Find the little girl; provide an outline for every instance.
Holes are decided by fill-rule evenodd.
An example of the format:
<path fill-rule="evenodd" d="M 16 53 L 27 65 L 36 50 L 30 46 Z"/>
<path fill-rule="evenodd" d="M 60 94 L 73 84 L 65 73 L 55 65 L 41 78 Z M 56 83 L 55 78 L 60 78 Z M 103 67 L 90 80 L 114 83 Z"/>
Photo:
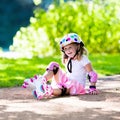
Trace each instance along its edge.
<path fill-rule="evenodd" d="M 87 56 L 86 57 L 87 52 L 84 46 L 84 44 L 83 42 L 76 33 L 70 33 L 63 37 L 63 38 L 60 42 L 60 48 L 63 53 L 63 63 L 65 66 L 67 71 L 66 72 L 68 73 L 64 73 L 60 67 L 59 64 L 55 62 L 51 62 L 48 66 L 45 73 L 41 76 L 38 75 L 33 78 L 29 79 L 26 79 L 23 84 L 24 89 L 25 88 L 29 85 L 31 84 L 31 85 L 35 86 L 35 91 L 34 89 L 33 93 L 35 97 L 36 95 L 37 99 L 41 99 L 45 97 L 57 96 L 70 95 L 78 95 L 87 93 L 90 94 L 97 94 L 98 92 L 96 88 L 97 77 L 97 73 L 93 70 L 91 63 Z M 90 84 L 89 89 L 86 93 L 85 88 L 86 77 L 88 76 Z M 52 81 L 51 84 L 47 84 L 47 81 L 51 79 L 52 77 Z"/>

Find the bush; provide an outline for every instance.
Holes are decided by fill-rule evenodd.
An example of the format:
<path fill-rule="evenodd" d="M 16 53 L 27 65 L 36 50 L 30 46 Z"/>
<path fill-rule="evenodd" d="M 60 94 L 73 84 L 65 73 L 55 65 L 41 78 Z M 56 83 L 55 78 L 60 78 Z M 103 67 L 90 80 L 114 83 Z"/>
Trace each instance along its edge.
<path fill-rule="evenodd" d="M 119 10 L 120 12 L 119 5 L 120 5 L 119 1 L 106 0 L 105 2 L 97 1 L 99 0 L 94 0 L 94 2 L 84 2 L 84 0 L 79 0 L 75 2 L 68 2 L 60 4 L 59 6 L 55 4 L 50 5 L 48 11 L 44 11 L 43 9 L 37 8 L 35 9 L 34 13 L 34 17 L 31 17 L 30 21 L 31 25 L 26 28 L 21 28 L 17 33 L 15 37 L 14 38 L 14 42 L 12 46 L 11 45 L 11 50 L 18 51 L 22 51 L 24 52 L 25 50 L 33 55 L 40 55 L 45 56 L 51 54 L 55 54 L 55 53 L 59 54 L 59 42 L 61 38 L 62 37 L 66 34 L 70 32 L 75 32 L 79 34 L 80 35 L 89 51 L 90 52 L 99 53 L 103 52 L 108 53 L 119 53 L 120 51 L 120 23 Z"/>

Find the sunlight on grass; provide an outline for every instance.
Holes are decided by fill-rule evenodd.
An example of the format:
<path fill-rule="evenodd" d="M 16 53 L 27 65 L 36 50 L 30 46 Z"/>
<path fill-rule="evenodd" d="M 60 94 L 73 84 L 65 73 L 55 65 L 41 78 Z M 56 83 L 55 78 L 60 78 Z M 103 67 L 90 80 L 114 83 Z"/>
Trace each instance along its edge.
<path fill-rule="evenodd" d="M 92 62 L 93 67 L 97 70 L 98 73 L 106 75 L 120 74 L 120 66 L 119 68 L 120 64 L 120 55 L 118 54 L 111 54 L 113 55 L 109 54 L 105 55 L 107 54 L 102 54 L 100 55 L 94 55 L 90 56 L 90 58 Z M 117 63 L 116 61 L 117 59 Z"/>
<path fill-rule="evenodd" d="M 0 70 L 3 70 L 7 69 L 8 65 L 0 64 Z"/>
<path fill-rule="evenodd" d="M 55 58 L 51 57 L 37 58 L 35 57 L 31 59 L 25 59 L 27 58 L 21 59 L 7 59 L 0 58 L 0 87 L 4 87 L 21 86 L 22 84 L 24 79 L 26 78 L 30 78 L 34 76 L 36 74 L 41 74 L 41 75 L 45 72 L 47 65 L 48 67 L 49 62 L 54 61 L 58 62 L 63 69 L 65 69 L 61 63 L 61 57 L 57 56 L 53 57 Z M 119 54 L 115 54 L 117 55 L 95 55 L 89 56 L 90 61 L 91 60 L 93 67 L 98 73 L 100 75 L 109 75 L 120 74 L 120 58 Z"/>

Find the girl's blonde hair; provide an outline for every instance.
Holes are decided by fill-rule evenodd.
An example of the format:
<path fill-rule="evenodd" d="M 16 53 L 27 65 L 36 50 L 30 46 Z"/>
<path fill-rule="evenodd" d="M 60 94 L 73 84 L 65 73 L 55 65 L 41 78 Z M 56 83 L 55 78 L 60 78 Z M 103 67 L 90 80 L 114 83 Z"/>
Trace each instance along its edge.
<path fill-rule="evenodd" d="M 71 43 L 73 44 L 80 45 L 80 49 L 77 55 L 77 59 L 80 60 L 82 55 L 85 54 L 83 55 L 88 55 L 88 52 L 86 48 L 80 44 L 75 43 Z M 62 59 L 63 64 L 65 64 L 68 60 L 68 56 L 64 53 L 66 52 L 63 52 Z"/>

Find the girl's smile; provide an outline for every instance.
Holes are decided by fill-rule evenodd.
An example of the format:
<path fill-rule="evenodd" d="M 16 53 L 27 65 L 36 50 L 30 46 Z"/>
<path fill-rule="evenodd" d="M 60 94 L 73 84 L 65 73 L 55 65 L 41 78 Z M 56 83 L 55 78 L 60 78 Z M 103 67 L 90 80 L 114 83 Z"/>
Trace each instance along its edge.
<path fill-rule="evenodd" d="M 77 46 L 74 44 L 70 44 L 64 47 L 64 51 L 67 56 L 71 58 L 74 57 L 75 53 L 76 55 Z"/>

